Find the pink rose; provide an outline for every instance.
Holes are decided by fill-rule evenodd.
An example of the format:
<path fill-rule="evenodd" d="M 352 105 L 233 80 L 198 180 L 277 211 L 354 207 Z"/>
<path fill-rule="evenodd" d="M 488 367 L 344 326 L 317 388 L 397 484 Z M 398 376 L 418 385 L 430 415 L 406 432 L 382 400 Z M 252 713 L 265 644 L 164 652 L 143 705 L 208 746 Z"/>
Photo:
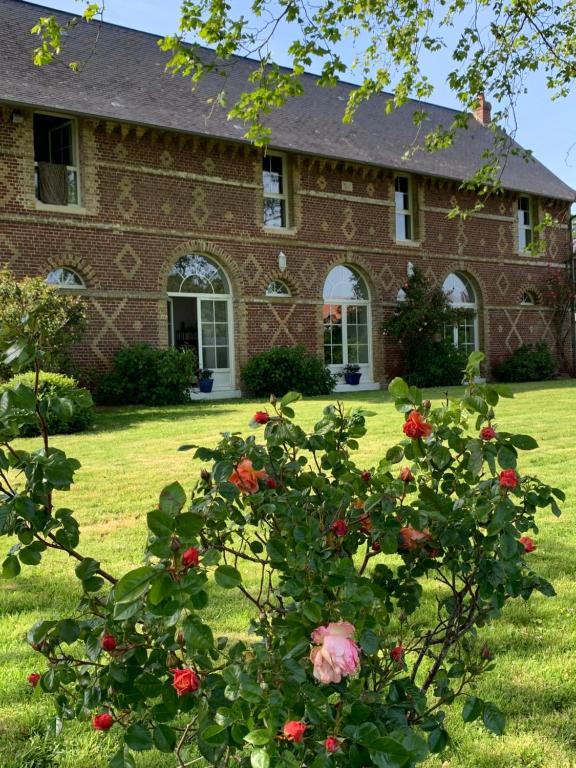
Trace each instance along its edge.
<path fill-rule="evenodd" d="M 331 736 L 326 739 L 324 743 L 327 753 L 333 753 L 337 752 L 340 748 L 340 742 L 338 738 Z"/>
<path fill-rule="evenodd" d="M 496 432 L 492 426 L 486 426 L 480 430 L 480 438 L 483 440 L 488 441 L 496 438 Z"/>
<path fill-rule="evenodd" d="M 318 627 L 312 634 L 312 639 L 315 645 L 310 654 L 310 659 L 313 664 L 313 676 L 323 684 L 333 683 L 339 683 L 343 676 L 355 674 L 359 669 L 359 648 L 352 638 L 355 632 L 354 626 L 348 622 L 335 622 L 327 625 Z"/>

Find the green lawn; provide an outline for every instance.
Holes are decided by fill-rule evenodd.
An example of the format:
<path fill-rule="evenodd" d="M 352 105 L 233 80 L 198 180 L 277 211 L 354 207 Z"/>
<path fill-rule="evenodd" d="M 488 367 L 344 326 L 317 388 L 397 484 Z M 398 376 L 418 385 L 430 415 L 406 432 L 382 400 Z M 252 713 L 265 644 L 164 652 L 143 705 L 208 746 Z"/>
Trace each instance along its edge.
<path fill-rule="evenodd" d="M 534 434 L 541 446 L 537 452 L 523 454 L 520 471 L 537 473 L 546 481 L 565 489 L 568 499 L 559 521 L 548 513 L 542 516 L 537 552 L 531 556 L 538 571 L 553 582 L 559 595 L 552 600 L 537 596 L 527 604 L 516 602 L 507 609 L 504 619 L 483 631 L 486 639 L 496 653 L 497 669 L 485 677 L 478 695 L 495 701 L 509 716 L 505 737 L 491 736 L 478 726 L 461 724 L 457 710 L 448 717 L 454 741 L 444 755 L 430 759 L 426 768 L 576 768 L 576 581 L 575 534 L 572 527 L 576 481 L 576 386 L 572 380 L 534 385 L 518 385 L 516 399 L 502 401 L 497 422 L 503 429 Z M 254 402 L 231 401 L 160 409 L 128 408 L 99 411 L 95 430 L 85 435 L 54 438 L 54 444 L 82 462 L 76 484 L 65 503 L 76 510 L 83 532 L 80 551 L 100 559 L 105 569 L 117 574 L 138 563 L 145 537 L 145 514 L 155 505 L 162 486 L 177 479 L 187 488 L 196 480 L 201 464 L 175 449 L 183 443 L 215 444 L 221 431 L 248 430 L 248 421 L 256 408 Z M 113 748 L 113 732 L 106 736 L 92 732 L 88 723 L 67 725 L 58 740 L 45 740 L 45 725 L 51 713 L 50 697 L 30 690 L 25 679 L 31 671 L 42 671 L 43 660 L 28 647 L 24 639 L 27 628 L 40 618 L 52 618 L 73 610 L 78 592 L 72 566 L 64 558 L 50 554 L 39 568 L 26 568 L 15 582 L 0 582 L 0 768 L 101 768 Z M 348 406 L 365 405 L 375 411 L 361 451 L 364 466 L 371 467 L 399 435 L 402 420 L 385 393 L 366 393 L 361 396 L 343 395 Z M 223 632 L 244 633 L 248 615 L 215 592 L 210 608 L 212 622 Z M 312 425 L 329 398 L 319 398 L 297 403 L 297 415 L 305 425 Z M 171 757 L 141 753 L 136 757 L 139 768 L 162 768 L 175 765 Z M 431 399 L 440 398 L 440 391 L 430 391 Z M 0 555 L 9 547 L 3 539 Z M 22 441 L 28 448 L 34 441 Z"/>

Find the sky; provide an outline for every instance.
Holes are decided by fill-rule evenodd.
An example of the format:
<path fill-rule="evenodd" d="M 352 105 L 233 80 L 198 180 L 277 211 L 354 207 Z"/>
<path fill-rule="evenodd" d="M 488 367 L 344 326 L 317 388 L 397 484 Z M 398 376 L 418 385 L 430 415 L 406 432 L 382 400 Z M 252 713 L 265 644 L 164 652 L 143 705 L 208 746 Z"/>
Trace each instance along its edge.
<path fill-rule="evenodd" d="M 572 187 L 576 189 L 576 93 L 557 101 L 551 100 L 542 74 L 530 74 L 526 82 L 527 92 L 519 96 L 516 114 L 518 126 L 515 140 L 525 148 L 532 150 L 536 158 Z M 105 21 L 161 35 L 177 32 L 180 11 L 180 0 L 106 0 Z M 449 59 L 440 57 L 430 57 L 426 63 L 428 68 L 427 73 L 435 88 L 431 102 L 458 109 L 457 101 L 446 84 L 446 75 L 453 65 Z M 281 65 L 289 65 L 287 50 L 290 41 L 285 29 L 280 28 L 272 49 L 274 59 Z M 84 3 L 73 0 L 47 0 L 41 5 L 78 14 L 84 9 Z M 344 45 L 342 51 L 348 63 L 352 61 L 353 55 L 352 48 Z M 232 0 L 231 4 L 234 9 L 247 6 L 249 0 Z M 344 79 L 353 80 L 349 75 Z"/>

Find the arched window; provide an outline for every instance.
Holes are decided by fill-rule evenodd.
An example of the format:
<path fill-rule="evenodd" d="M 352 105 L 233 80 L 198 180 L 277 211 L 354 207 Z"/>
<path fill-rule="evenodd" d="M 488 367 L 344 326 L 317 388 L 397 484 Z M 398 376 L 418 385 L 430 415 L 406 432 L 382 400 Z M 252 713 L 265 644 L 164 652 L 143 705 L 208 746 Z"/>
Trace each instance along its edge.
<path fill-rule="evenodd" d="M 268 285 L 266 291 L 266 297 L 287 297 L 291 295 L 289 289 L 285 283 L 279 280 L 272 280 Z"/>
<path fill-rule="evenodd" d="M 63 288 L 72 289 L 83 289 L 86 287 L 84 282 L 80 276 L 73 270 L 67 267 L 59 267 L 50 271 L 46 278 L 48 284 Z"/>
<path fill-rule="evenodd" d="M 349 266 L 339 265 L 331 270 L 325 281 L 323 295 L 324 340 L 325 362 L 333 370 L 340 371 L 343 365 L 359 365 L 369 380 L 371 376 L 370 311 L 369 293 L 364 279 Z"/>
<path fill-rule="evenodd" d="M 178 348 L 191 347 L 197 352 L 199 368 L 213 370 L 214 390 L 224 390 L 233 388 L 234 373 L 232 340 L 232 301 L 230 283 L 223 269 L 209 257 L 198 254 L 188 254 L 179 258 L 169 274 L 167 282 L 169 334 L 170 343 Z"/>
<path fill-rule="evenodd" d="M 450 273 L 443 283 L 443 291 L 448 297 L 452 306 L 456 309 L 460 310 L 458 320 L 450 327 L 445 329 L 445 337 L 453 340 L 454 345 L 469 354 L 478 348 L 477 309 L 476 294 L 469 281 L 465 276 L 459 273 Z"/>

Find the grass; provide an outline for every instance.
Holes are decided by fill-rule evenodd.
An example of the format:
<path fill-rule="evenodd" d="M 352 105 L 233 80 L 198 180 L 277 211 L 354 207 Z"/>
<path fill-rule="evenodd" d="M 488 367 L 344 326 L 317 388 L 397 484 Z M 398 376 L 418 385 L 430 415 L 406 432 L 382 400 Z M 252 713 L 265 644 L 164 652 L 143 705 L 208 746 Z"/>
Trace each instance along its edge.
<path fill-rule="evenodd" d="M 559 520 L 547 513 L 541 516 L 537 552 L 531 555 L 535 568 L 554 583 L 558 594 L 553 600 L 537 596 L 528 604 L 516 601 L 507 608 L 503 619 L 482 631 L 496 655 L 496 670 L 486 675 L 477 693 L 496 702 L 509 716 L 506 735 L 494 738 L 477 725 L 462 725 L 457 708 L 447 714 L 453 742 L 444 754 L 430 759 L 425 768 L 576 768 L 576 584 L 575 535 L 572 525 L 576 484 L 576 389 L 573 380 L 532 385 L 516 385 L 517 397 L 498 406 L 498 422 L 504 430 L 530 433 L 539 440 L 540 450 L 522 455 L 521 471 L 538 473 L 545 481 L 563 487 L 569 497 Z M 66 496 L 66 505 L 75 509 L 82 528 L 81 552 L 98 558 L 106 569 L 118 575 L 139 562 L 145 538 L 145 514 L 155 506 L 161 487 L 176 479 L 189 488 L 198 476 L 200 464 L 176 448 L 183 443 L 215 444 L 221 431 L 247 430 L 254 402 L 212 402 L 164 409 L 136 408 L 100 410 L 95 429 L 88 434 L 55 438 L 53 443 L 82 462 L 75 487 Z M 50 697 L 30 690 L 25 678 L 31 671 L 42 671 L 42 660 L 24 642 L 26 630 L 38 619 L 56 617 L 73 610 L 79 593 L 70 563 L 57 555 L 49 555 L 40 568 L 26 568 L 15 582 L 0 582 L 0 768 L 102 768 L 113 749 L 114 736 L 93 733 L 87 723 L 67 724 L 58 739 L 46 739 L 46 724 L 52 712 Z M 398 437 L 402 419 L 383 392 L 341 396 L 348 406 L 365 405 L 376 412 L 360 450 L 361 464 L 369 468 Z M 242 603 L 232 604 L 215 590 L 209 616 L 217 630 L 242 635 L 249 617 Z M 316 420 L 328 399 L 315 398 L 297 404 L 297 416 L 306 427 Z M 170 756 L 141 752 L 137 757 L 137 768 L 168 768 L 176 764 Z M 440 391 L 430 391 L 432 399 L 441 397 Z M 34 445 L 34 441 L 21 441 L 24 448 Z M 4 540 L 0 552 L 8 549 Z"/>

